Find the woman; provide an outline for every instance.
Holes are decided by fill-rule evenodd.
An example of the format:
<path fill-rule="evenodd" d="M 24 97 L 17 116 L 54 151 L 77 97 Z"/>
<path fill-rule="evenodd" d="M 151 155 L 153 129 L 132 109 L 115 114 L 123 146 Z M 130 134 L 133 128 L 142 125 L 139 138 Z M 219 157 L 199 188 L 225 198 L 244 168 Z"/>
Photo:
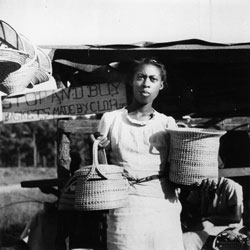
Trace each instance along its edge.
<path fill-rule="evenodd" d="M 180 218 L 181 206 L 176 194 L 175 190 L 168 181 L 167 174 L 168 144 L 166 128 L 172 128 L 177 126 L 173 118 L 157 112 L 152 106 L 155 99 L 163 88 L 166 78 L 166 71 L 164 65 L 153 59 L 143 59 L 134 63 L 132 71 L 131 83 L 133 90 L 133 99 L 131 104 L 122 109 L 105 113 L 102 118 L 99 127 L 99 132 L 102 136 L 100 145 L 107 145 L 107 141 L 110 141 L 110 160 L 112 164 L 118 165 L 124 168 L 124 175 L 127 177 L 130 184 L 129 193 L 129 200 L 126 207 L 110 210 L 107 220 L 107 242 L 108 250 L 183 250 L 183 245 Z"/>

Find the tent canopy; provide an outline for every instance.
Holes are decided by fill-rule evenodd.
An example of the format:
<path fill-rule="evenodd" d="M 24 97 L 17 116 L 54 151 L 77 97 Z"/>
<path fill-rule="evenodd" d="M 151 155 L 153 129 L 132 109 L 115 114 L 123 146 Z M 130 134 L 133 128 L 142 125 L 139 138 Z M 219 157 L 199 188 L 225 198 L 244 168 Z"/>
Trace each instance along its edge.
<path fill-rule="evenodd" d="M 250 116 L 250 43 L 236 44 L 217 44 L 195 39 L 187 40 L 165 43 L 153 43 L 147 42 L 138 44 L 122 45 L 94 46 L 61 46 L 52 49 L 54 77 L 61 80 L 65 83 L 70 82 L 71 86 L 78 86 L 100 82 L 115 81 L 123 80 L 124 73 L 126 73 L 127 65 L 131 60 L 142 57 L 156 57 L 166 65 L 168 73 L 167 83 L 169 87 L 162 91 L 155 105 L 159 111 L 172 115 L 177 118 L 187 115 L 191 115 L 195 117 L 214 116 L 220 117 L 239 116 Z M 119 62 L 119 67 L 113 67 L 113 62 Z M 131 93 L 128 89 L 128 98 L 131 98 Z"/>
<path fill-rule="evenodd" d="M 54 61 L 62 59 L 77 63 L 90 64 L 105 64 L 118 61 L 125 61 L 140 57 L 152 56 L 161 58 L 163 61 L 175 63 L 186 62 L 237 62 L 241 63 L 250 61 L 250 43 L 234 44 L 224 44 L 212 43 L 196 39 L 189 39 L 191 40 L 186 40 L 163 43 L 157 43 L 145 42 L 133 44 L 121 45 L 106 45 L 95 46 L 91 45 L 73 46 L 61 46 L 55 47 L 53 59 Z M 44 48 L 52 48 L 48 47 L 44 46 Z"/>

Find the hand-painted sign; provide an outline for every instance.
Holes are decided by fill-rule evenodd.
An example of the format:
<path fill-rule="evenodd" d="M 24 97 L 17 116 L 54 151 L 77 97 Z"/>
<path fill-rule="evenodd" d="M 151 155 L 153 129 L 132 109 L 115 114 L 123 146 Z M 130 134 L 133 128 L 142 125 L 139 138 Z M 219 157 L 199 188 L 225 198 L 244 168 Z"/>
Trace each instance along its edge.
<path fill-rule="evenodd" d="M 126 105 L 126 96 L 125 85 L 122 83 L 105 83 L 101 84 L 95 84 L 83 86 L 75 88 L 69 88 L 36 92 L 29 93 L 20 96 L 6 97 L 2 100 L 3 123 L 16 123 L 61 118 L 89 114 L 94 114 L 103 113 L 107 111 L 118 109 Z"/>

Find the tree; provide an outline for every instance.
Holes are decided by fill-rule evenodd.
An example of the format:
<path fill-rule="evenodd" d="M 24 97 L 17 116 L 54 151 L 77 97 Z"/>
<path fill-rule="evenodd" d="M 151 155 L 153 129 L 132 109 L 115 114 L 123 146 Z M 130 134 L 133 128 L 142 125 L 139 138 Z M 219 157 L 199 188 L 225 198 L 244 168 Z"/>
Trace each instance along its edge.
<path fill-rule="evenodd" d="M 12 166 L 14 165 L 20 167 L 21 165 L 22 159 L 27 152 L 30 151 L 30 145 L 31 141 L 29 138 L 25 138 L 25 134 L 28 132 L 27 125 L 23 123 L 20 124 L 2 125 L 1 130 L 0 136 L 1 148 L 1 160 L 3 164 L 3 165 Z"/>
<path fill-rule="evenodd" d="M 56 130 L 56 120 L 51 120 L 49 121 L 43 121 L 26 123 L 10 124 L 0 124 L 0 161 L 1 165 L 6 166 L 30 166 L 32 165 L 36 167 L 40 165 L 45 166 L 54 166 L 55 162 L 56 154 L 55 140 Z"/>

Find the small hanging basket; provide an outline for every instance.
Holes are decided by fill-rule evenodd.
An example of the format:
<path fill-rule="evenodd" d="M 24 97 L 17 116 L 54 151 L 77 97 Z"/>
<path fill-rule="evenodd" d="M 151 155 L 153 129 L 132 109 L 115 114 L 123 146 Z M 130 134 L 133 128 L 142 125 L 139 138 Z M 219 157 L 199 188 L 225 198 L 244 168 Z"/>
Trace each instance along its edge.
<path fill-rule="evenodd" d="M 0 84 L 8 75 L 8 74 L 17 70 L 23 65 L 25 64 L 27 59 L 29 56 L 28 52 L 25 49 L 23 41 L 20 35 L 14 28 L 7 23 L 2 20 L 0 20 Z"/>
<path fill-rule="evenodd" d="M 24 91 L 27 86 L 29 85 L 30 81 L 36 72 L 37 68 L 34 66 L 28 66 L 24 65 L 19 69 L 9 74 L 0 84 L 0 90 L 9 95 L 9 94 L 18 93 Z"/>
<path fill-rule="evenodd" d="M 34 85 L 36 85 L 47 81 L 51 78 L 52 74 L 52 64 L 50 59 L 47 54 L 45 54 L 38 46 L 37 48 L 37 56 L 36 60 L 37 68 L 36 74 L 34 76 L 31 80 L 31 84 Z"/>
<path fill-rule="evenodd" d="M 0 46 L 0 64 L 3 68 L 4 64 L 4 63 L 11 62 L 17 65 L 16 68 L 17 69 L 21 67 L 26 61 L 26 59 L 30 56 L 26 52 L 14 49 L 6 48 L 1 48 Z"/>
<path fill-rule="evenodd" d="M 2 49 L 0 46 L 0 83 L 11 73 L 16 71 L 16 70 L 20 69 L 23 64 L 25 64 L 26 59 L 28 58 L 28 54 L 24 52 L 12 49 Z"/>
<path fill-rule="evenodd" d="M 201 183 L 202 180 L 206 178 L 218 178 L 218 158 L 220 141 L 219 140 L 222 135 L 226 133 L 226 131 L 222 131 L 209 129 L 191 128 L 178 128 L 176 129 L 167 129 L 170 135 L 170 168 L 169 177 L 172 182 L 183 185 L 190 185 L 196 183 Z"/>
<path fill-rule="evenodd" d="M 97 155 L 98 153 L 98 145 L 99 141 L 95 139 L 93 146 L 93 163 L 89 166 L 83 167 L 75 172 L 76 183 L 75 190 L 75 209 L 84 211 L 112 209 L 124 206 L 127 202 L 128 194 L 128 183 L 125 177 L 123 177 L 123 168 L 119 166 L 113 165 L 103 164 L 99 164 Z"/>
<path fill-rule="evenodd" d="M 25 52 L 28 54 L 28 57 L 26 61 L 26 64 L 30 65 L 34 65 L 33 64 L 35 61 L 37 57 L 37 48 L 28 38 L 21 34 L 20 33 L 20 37 L 22 40 Z"/>
<path fill-rule="evenodd" d="M 0 62 L 4 60 L 10 60 L 12 63 L 12 67 L 10 63 L 2 63 L 2 68 L 3 70 L 0 77 L 0 90 L 7 94 L 11 94 L 24 91 L 29 84 L 32 78 L 35 74 L 37 67 L 35 63 L 37 57 L 37 53 L 36 46 L 28 39 L 24 35 L 19 35 L 19 38 L 22 43 L 22 47 L 25 52 L 25 54 L 20 51 L 11 49 L 0 49 Z M 8 58 L 6 52 L 8 51 L 12 51 L 12 54 L 16 56 L 16 58 L 8 56 Z M 14 67 L 15 64 L 20 65 Z M 0 66 L 1 68 L 1 63 Z"/>

